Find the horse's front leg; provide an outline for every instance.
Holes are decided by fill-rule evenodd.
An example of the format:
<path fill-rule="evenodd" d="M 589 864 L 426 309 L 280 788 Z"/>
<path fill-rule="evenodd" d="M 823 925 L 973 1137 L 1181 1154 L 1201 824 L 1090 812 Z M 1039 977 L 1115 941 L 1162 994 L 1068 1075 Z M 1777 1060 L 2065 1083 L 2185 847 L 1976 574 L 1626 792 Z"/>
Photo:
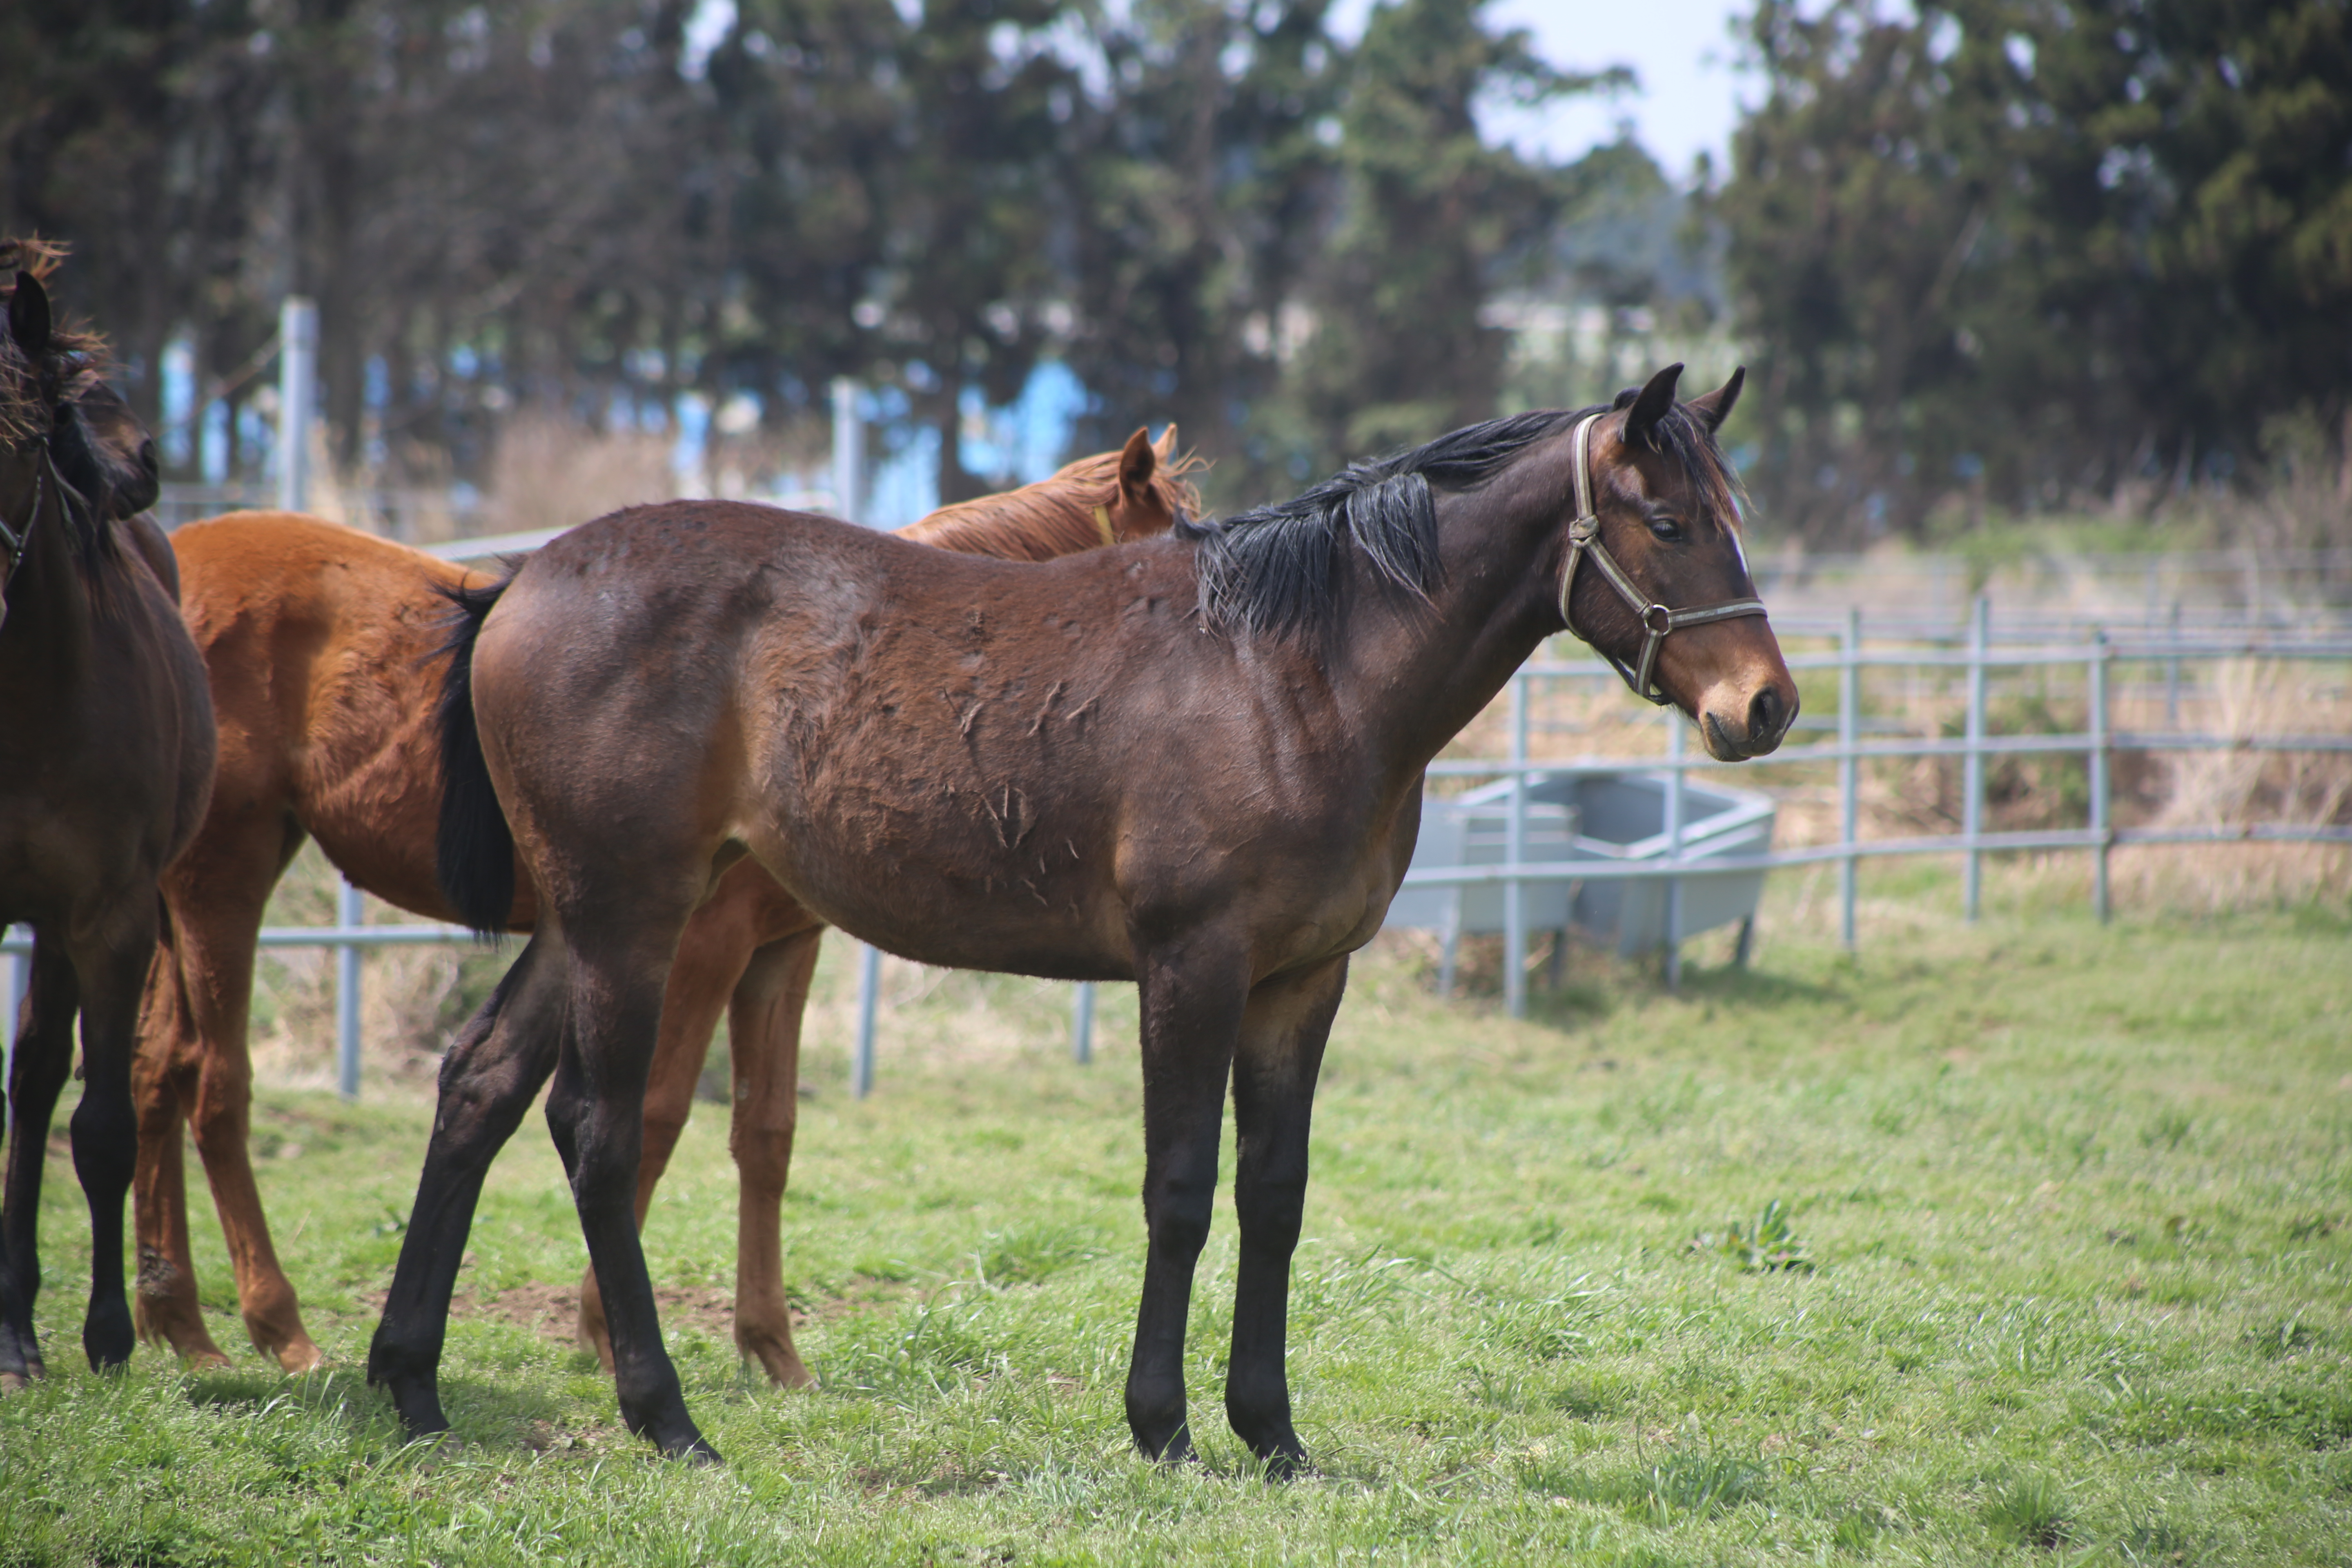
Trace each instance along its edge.
<path fill-rule="evenodd" d="M 89 1213 L 92 1247 L 90 1291 L 83 1328 L 83 1347 L 94 1369 L 106 1370 L 127 1363 L 136 1341 L 124 1273 L 124 1224 L 127 1197 L 137 1169 L 138 1123 L 131 1080 L 139 1016 L 148 972 L 156 952 L 159 904 L 152 889 L 142 889 L 126 900 L 116 918 L 102 923 L 99 933 L 77 946 L 74 966 L 82 982 L 81 1025 L 84 1090 L 69 1123 L 74 1163 Z"/>
<path fill-rule="evenodd" d="M 31 966 L 31 983 L 18 1018 L 7 1083 L 9 1122 L 4 1204 L 0 1202 L 0 1393 L 46 1373 L 34 1328 L 33 1308 L 39 1283 L 37 1223 L 48 1130 L 72 1060 L 72 1032 L 79 1007 L 79 986 L 73 967 L 54 937 L 37 931 Z"/>
<path fill-rule="evenodd" d="M 1246 955 L 1235 950 L 1172 946 L 1146 954 L 1139 969 L 1146 1158 L 1143 1197 L 1148 1236 L 1147 1262 L 1125 1399 L 1128 1418 L 1138 1447 L 1150 1458 L 1173 1462 L 1191 1458 L 1182 1358 L 1192 1279 L 1212 1217 L 1223 1099 L 1247 988 Z"/>
<path fill-rule="evenodd" d="M 1237 1155 L 1235 1198 L 1241 1246 L 1225 1404 L 1232 1427 L 1276 1477 L 1287 1477 L 1307 1465 L 1307 1455 L 1292 1426 L 1286 1366 L 1287 1293 L 1291 1258 L 1299 1236 L 1307 1175 L 1311 1110 L 1322 1055 L 1344 990 L 1348 962 L 1344 955 L 1305 971 L 1263 983 L 1252 992 L 1244 1013 L 1234 1075 Z"/>

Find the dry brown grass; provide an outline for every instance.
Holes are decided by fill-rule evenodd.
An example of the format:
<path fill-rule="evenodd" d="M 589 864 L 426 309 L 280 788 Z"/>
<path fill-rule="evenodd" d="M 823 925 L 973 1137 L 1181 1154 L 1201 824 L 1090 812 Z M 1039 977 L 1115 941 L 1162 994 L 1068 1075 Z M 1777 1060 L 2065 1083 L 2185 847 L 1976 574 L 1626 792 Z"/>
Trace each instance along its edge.
<path fill-rule="evenodd" d="M 499 435 L 487 488 L 485 532 L 527 531 L 572 526 L 625 506 L 670 500 L 678 493 L 671 460 L 674 438 L 665 434 L 633 431 L 592 432 L 573 423 L 527 413 L 510 420 Z"/>
<path fill-rule="evenodd" d="M 380 947 L 362 952 L 362 1067 L 368 1078 L 429 1082 L 457 1019 L 461 949 L 454 947 Z M 250 1040 L 255 1070 L 261 1081 L 284 1088 L 325 1089 L 336 1083 L 337 953 L 327 947 L 268 950 L 257 966 Z M 270 925 L 321 926 L 333 924 L 337 875 L 313 844 L 299 853 L 274 895 L 266 921 Z M 371 921 L 403 923 L 412 918 L 368 900 Z"/>

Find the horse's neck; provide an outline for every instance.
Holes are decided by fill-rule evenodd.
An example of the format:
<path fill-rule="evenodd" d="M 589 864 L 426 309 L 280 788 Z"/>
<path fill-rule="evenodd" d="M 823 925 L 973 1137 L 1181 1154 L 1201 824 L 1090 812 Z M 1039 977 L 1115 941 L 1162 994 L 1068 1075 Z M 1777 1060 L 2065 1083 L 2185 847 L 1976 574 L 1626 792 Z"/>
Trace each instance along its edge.
<path fill-rule="evenodd" d="M 1444 572 L 1426 604 L 1373 581 L 1367 566 L 1358 559 L 1354 599 L 1370 612 L 1349 616 L 1351 631 L 1333 658 L 1334 673 L 1356 711 L 1350 720 L 1402 778 L 1415 776 L 1488 704 L 1559 623 L 1554 604 L 1553 519 L 1491 518 L 1483 524 L 1469 508 L 1456 508 L 1452 518 L 1441 514 L 1440 552 Z"/>
<path fill-rule="evenodd" d="M 1050 489 L 1051 480 L 1004 496 L 943 510 L 898 531 L 905 538 L 962 552 L 1021 560 L 1048 560 L 1103 542 L 1075 496 Z"/>
<path fill-rule="evenodd" d="M 61 692 L 77 680 L 89 663 L 93 612 L 90 588 L 74 558 L 74 545 L 67 536 L 67 521 L 52 511 L 35 520 L 24 553 L 9 579 L 7 616 L 0 625 L 0 686 L 20 689 L 22 681 L 38 675 L 35 684 L 49 692 Z"/>

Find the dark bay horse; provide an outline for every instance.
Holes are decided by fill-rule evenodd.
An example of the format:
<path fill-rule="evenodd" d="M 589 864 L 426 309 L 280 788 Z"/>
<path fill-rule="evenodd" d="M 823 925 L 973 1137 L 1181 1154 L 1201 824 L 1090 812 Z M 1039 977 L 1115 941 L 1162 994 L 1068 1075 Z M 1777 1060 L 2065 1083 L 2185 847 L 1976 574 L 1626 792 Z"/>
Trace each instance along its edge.
<path fill-rule="evenodd" d="M 436 721 L 448 592 L 490 579 L 375 536 L 304 515 L 249 511 L 190 524 L 174 533 L 185 616 L 205 662 L 218 721 L 220 760 L 211 807 L 194 840 L 165 875 L 166 942 L 152 976 L 133 1084 L 142 1133 L 135 1194 L 140 1330 L 199 1365 L 226 1363 L 204 1323 L 188 1237 L 181 1124 L 191 1125 L 232 1258 L 242 1316 L 253 1344 L 293 1373 L 320 1362 L 272 1244 L 247 1150 L 251 1081 L 247 1024 L 257 940 L 268 899 L 306 836 L 357 886 L 401 908 L 437 919 L 456 917 L 435 878 L 436 830 L 442 794 Z M 688 924 L 668 984 L 649 1093 L 636 1205 L 640 1224 L 684 1121 L 718 1017 L 730 1015 L 734 1090 L 730 1142 L 739 1171 L 738 1347 L 780 1384 L 810 1381 L 793 1342 L 780 1248 L 781 1208 L 795 1128 L 799 1026 L 823 925 L 748 861 L 731 872 Z M 901 531 L 904 537 L 968 552 L 1030 561 L 1163 532 L 1199 504 L 1170 427 L 1156 447 L 1138 432 L 1122 449 L 1079 459 L 1037 485 L 944 509 Z M 500 925 L 527 931 L 537 913 L 527 879 L 512 883 Z M 592 1275 L 582 1300 L 583 1336 L 611 1360 Z"/>
<path fill-rule="evenodd" d="M 34 1330 L 38 1198 L 51 1116 L 71 1065 L 79 1018 L 85 1089 L 70 1122 L 73 1159 L 92 1217 L 92 1285 L 81 1339 L 91 1363 L 103 1369 L 128 1360 L 134 1339 L 123 1274 L 122 1208 L 137 1151 L 130 1080 L 142 987 L 158 937 L 158 876 L 203 818 L 214 763 L 214 729 L 202 666 L 153 561 L 160 535 L 130 522 L 156 495 L 152 451 L 100 379 L 103 360 L 97 340 L 55 324 L 43 282 L 59 252 L 33 241 L 0 241 L 0 269 L 15 272 L 0 349 L 0 926 L 24 921 L 35 930 L 31 984 L 18 1018 L 10 1074 L 5 1195 L 0 1205 L 0 1389 L 45 1371 Z"/>
<path fill-rule="evenodd" d="M 1612 408 L 1522 415 L 1474 426 L 1339 476 L 1292 501 L 1157 540 L 1023 567 L 919 551 L 824 519 L 711 503 L 639 508 L 582 527 L 528 562 L 481 615 L 467 664 L 475 731 L 452 737 L 451 767 L 478 752 L 542 903 L 541 921 L 503 984 L 446 1059 L 437 1121 L 369 1370 L 415 1434 L 444 1429 L 436 1373 L 453 1279 L 487 1165 L 551 1072 L 548 1113 L 610 1316 L 623 1417 L 666 1453 L 709 1457 L 666 1352 L 630 1208 L 646 1083 L 671 953 L 716 877 L 748 857 L 815 914 L 887 950 L 924 963 L 1077 980 L 1136 980 L 1140 994 L 1148 1252 L 1125 1408 L 1142 1452 L 1171 1460 L 1191 1452 L 1181 1357 L 1194 1266 L 1210 1225 L 1224 1095 L 1234 1097 L 1241 1247 L 1225 1408 L 1236 1433 L 1276 1472 L 1303 1464 L 1285 1374 L 1287 1275 L 1305 1199 L 1312 1093 L 1352 952 L 1376 933 L 1412 851 L 1424 768 L 1545 638 L 1569 626 L 1696 721 L 1711 754 L 1732 761 L 1775 749 L 1798 698 L 1740 554 L 1732 488 L 1713 438 L 1739 384 L 1678 405 L 1675 365 Z M 495 925 L 505 906 L 457 882 L 452 897 L 470 921 Z"/>

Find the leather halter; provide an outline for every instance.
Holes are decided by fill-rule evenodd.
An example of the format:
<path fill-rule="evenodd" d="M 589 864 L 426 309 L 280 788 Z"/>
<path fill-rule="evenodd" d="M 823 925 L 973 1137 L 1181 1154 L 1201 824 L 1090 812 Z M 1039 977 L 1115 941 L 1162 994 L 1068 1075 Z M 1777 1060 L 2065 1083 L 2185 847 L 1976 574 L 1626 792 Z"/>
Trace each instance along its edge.
<path fill-rule="evenodd" d="M 1570 547 L 1559 591 L 1559 609 L 1569 630 L 1600 652 L 1635 693 L 1661 706 L 1671 700 L 1652 686 L 1656 656 L 1667 635 L 1684 627 L 1745 616 L 1768 615 L 1763 602 L 1754 597 L 1724 601 L 1713 605 L 1676 609 L 1651 600 L 1615 561 L 1600 540 L 1600 524 L 1590 468 L 1589 433 L 1601 415 L 1591 415 L 1578 424 L 1572 437 L 1576 515 L 1569 526 Z M 1635 666 L 1601 648 L 1577 627 L 1570 605 L 1579 565 L 1588 553 L 1604 579 L 1634 611 L 1647 635 Z"/>
<path fill-rule="evenodd" d="M 5 517 L 0 517 L 0 555 L 5 555 L 7 569 L 12 573 L 26 549 L 32 530 L 37 524 L 38 517 L 46 498 L 46 481 L 55 464 L 43 443 L 42 461 L 36 470 L 36 481 L 26 520 L 21 525 L 12 528 Z"/>

